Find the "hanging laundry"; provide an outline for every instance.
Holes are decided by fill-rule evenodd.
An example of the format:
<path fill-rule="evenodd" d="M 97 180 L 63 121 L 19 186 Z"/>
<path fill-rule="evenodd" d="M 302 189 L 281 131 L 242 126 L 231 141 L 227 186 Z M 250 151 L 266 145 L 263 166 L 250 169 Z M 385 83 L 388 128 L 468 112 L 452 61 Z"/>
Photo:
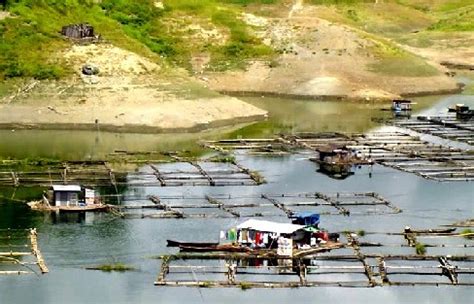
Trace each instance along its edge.
<path fill-rule="evenodd" d="M 261 232 L 256 232 L 255 235 L 255 243 L 256 245 L 260 245 L 261 243 Z"/>
<path fill-rule="evenodd" d="M 229 233 L 229 241 L 235 242 L 237 239 L 237 233 L 235 228 L 231 228 L 233 229 L 230 229 L 228 233 Z"/>

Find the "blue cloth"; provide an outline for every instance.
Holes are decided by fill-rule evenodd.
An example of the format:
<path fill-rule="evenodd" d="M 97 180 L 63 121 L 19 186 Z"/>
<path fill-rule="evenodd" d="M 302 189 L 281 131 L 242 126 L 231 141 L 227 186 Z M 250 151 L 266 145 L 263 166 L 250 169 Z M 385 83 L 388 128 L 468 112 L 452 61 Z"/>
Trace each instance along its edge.
<path fill-rule="evenodd" d="M 292 216 L 293 220 L 293 223 L 301 225 L 306 225 L 311 226 L 318 225 L 320 222 L 320 214 L 316 213 L 307 212 L 303 212 L 301 213 L 297 213 Z"/>

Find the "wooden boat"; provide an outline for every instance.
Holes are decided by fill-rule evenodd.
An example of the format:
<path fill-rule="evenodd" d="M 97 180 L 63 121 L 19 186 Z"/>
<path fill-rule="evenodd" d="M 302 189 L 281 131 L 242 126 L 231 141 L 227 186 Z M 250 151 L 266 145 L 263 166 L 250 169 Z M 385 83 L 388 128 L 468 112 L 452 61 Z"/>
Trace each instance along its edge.
<path fill-rule="evenodd" d="M 68 212 L 72 213 L 79 212 L 107 212 L 111 209 L 109 205 L 101 204 L 88 205 L 80 206 L 82 205 L 72 206 L 53 206 L 46 204 L 42 201 L 34 201 L 27 204 L 33 210 L 37 211 L 56 212 Z"/>
<path fill-rule="evenodd" d="M 220 244 L 222 245 L 218 245 L 203 247 L 187 246 L 183 245 L 179 245 L 180 251 L 189 252 L 243 252 L 249 252 L 253 251 L 251 248 L 244 246 L 229 244 Z"/>
<path fill-rule="evenodd" d="M 451 233 L 455 231 L 457 229 L 455 228 L 440 228 L 436 229 L 410 229 L 409 232 L 417 234 L 422 234 L 439 233 Z"/>
<path fill-rule="evenodd" d="M 170 247 L 178 247 L 182 246 L 193 247 L 200 247 L 198 248 L 206 247 L 210 247 L 219 245 L 219 243 L 217 242 L 186 242 L 171 240 L 168 239 L 167 242 L 167 246 Z"/>

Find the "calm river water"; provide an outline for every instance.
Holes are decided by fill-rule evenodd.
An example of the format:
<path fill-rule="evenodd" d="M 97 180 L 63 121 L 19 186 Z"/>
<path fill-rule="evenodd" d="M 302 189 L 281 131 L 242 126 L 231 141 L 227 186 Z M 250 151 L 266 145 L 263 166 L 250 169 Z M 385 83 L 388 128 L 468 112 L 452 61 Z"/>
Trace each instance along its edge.
<path fill-rule="evenodd" d="M 467 303 L 473 300 L 474 290 L 468 287 L 381 287 L 368 289 L 340 288 L 259 289 L 241 290 L 237 288 L 232 289 L 161 288 L 153 285 L 159 270 L 159 261 L 151 258 L 157 255 L 176 252 L 175 248 L 166 248 L 166 239 L 199 240 L 217 240 L 219 230 L 237 224 L 235 219 L 133 219 L 125 220 L 106 215 L 98 215 L 81 223 L 73 222 L 53 223 L 48 216 L 32 212 L 23 204 L 4 199 L 13 195 L 13 189 L 0 189 L 0 228 L 23 228 L 36 227 L 40 235 L 40 246 L 50 270 L 48 275 L 0 276 L 0 304 L 47 303 L 286 303 L 294 302 L 303 303 L 435 303 Z M 142 195 L 245 194 L 308 192 L 316 191 L 329 192 L 378 192 L 403 210 L 402 214 L 371 216 L 323 216 L 322 226 L 331 230 L 401 231 L 405 225 L 420 228 L 431 228 L 474 217 L 474 188 L 472 182 L 440 183 L 423 179 L 417 176 L 381 166 L 374 166 L 372 174 L 364 167 L 345 180 L 335 180 L 316 172 L 317 167 L 303 154 L 275 158 L 251 156 L 240 154 L 236 157 L 244 165 L 263 174 L 269 183 L 256 187 L 184 187 L 127 189 L 125 193 Z M 379 126 L 381 121 L 391 114 L 380 110 L 381 105 L 363 105 L 352 103 L 341 103 L 250 98 L 249 102 L 270 110 L 270 118 L 266 121 L 196 134 L 171 134 L 149 135 L 61 131 L 0 131 L 0 156 L 16 158 L 48 157 L 61 159 L 100 158 L 116 149 L 141 150 L 194 150 L 201 153 L 196 141 L 208 138 L 267 137 L 279 132 L 326 131 L 366 132 Z M 453 103 L 467 103 L 474 107 L 474 96 L 459 96 L 417 98 L 416 112 L 437 114 Z M 134 266 L 136 271 L 121 273 L 107 273 L 83 269 L 88 266 L 118 262 Z M 474 255 L 472 248 L 428 248 L 430 254 L 456 254 L 457 251 Z M 19 189 L 14 197 L 24 199 L 34 199 L 35 192 Z M 286 221 L 282 216 L 277 221 Z"/>

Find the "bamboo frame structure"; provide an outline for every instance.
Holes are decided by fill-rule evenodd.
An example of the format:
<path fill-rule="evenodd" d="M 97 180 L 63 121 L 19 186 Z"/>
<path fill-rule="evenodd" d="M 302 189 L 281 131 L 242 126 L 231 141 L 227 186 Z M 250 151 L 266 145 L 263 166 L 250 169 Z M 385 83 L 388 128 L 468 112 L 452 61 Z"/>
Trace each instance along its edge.
<path fill-rule="evenodd" d="M 121 215 L 126 218 L 229 218 L 252 217 L 279 217 L 283 216 L 290 217 L 299 212 L 304 211 L 319 212 L 320 214 L 349 216 L 354 215 L 395 214 L 402 212 L 402 210 L 386 199 L 378 194 L 373 192 L 350 193 L 346 192 L 334 193 L 309 192 L 305 193 L 293 193 L 250 195 L 245 196 L 233 195 L 175 196 L 151 196 L 147 198 L 148 202 L 144 204 L 141 198 L 123 197 L 122 201 L 126 201 L 128 205 L 107 205 L 112 209 L 119 210 Z"/>
<path fill-rule="evenodd" d="M 162 262 L 158 276 L 154 283 L 156 286 L 216 288 L 283 288 L 332 286 L 337 287 L 368 288 L 380 286 L 474 286 L 474 255 L 435 255 L 368 253 L 363 252 L 368 243 L 362 241 L 355 233 L 345 232 L 347 242 L 327 253 L 316 252 L 305 254 L 298 254 L 298 250 L 294 251 L 293 257 L 277 256 L 266 253 L 235 253 L 215 252 L 183 253 L 160 256 Z M 460 236 L 459 233 L 451 232 L 441 233 L 436 230 L 413 230 L 413 236 L 430 236 L 436 238 Z M 369 235 L 380 234 L 404 236 L 406 232 L 368 232 Z M 338 248 L 352 249 L 352 254 L 336 254 L 332 252 Z"/>
<path fill-rule="evenodd" d="M 258 185 L 266 182 L 259 174 L 235 162 L 225 163 L 203 161 L 199 162 L 177 158 L 165 164 L 173 164 L 178 169 L 164 170 L 159 167 L 164 164 L 150 162 L 137 164 L 132 163 L 124 163 L 135 168 L 131 170 L 124 170 L 116 171 L 108 161 L 68 161 L 47 166 L 47 170 L 36 166 L 27 170 L 17 171 L 9 164 L 0 165 L 0 186 L 34 186 L 47 187 L 53 184 L 67 184 L 76 183 L 84 186 L 95 187 L 103 186 L 112 187 L 118 192 L 118 186 L 131 185 L 135 187 L 180 186 L 207 186 Z M 205 170 L 204 165 L 213 167 Z"/>
<path fill-rule="evenodd" d="M 422 140 L 418 137 L 405 132 L 397 131 L 373 132 L 365 134 L 352 134 L 348 135 L 337 133 L 307 133 L 284 135 L 271 139 L 232 139 L 202 142 L 203 146 L 222 152 L 227 152 L 231 150 L 244 150 L 252 154 L 280 155 L 274 151 L 281 151 L 285 152 L 298 150 L 316 151 L 321 148 L 329 145 L 340 146 L 345 146 L 349 149 L 360 151 L 365 158 L 379 164 L 399 170 L 415 174 L 425 178 L 440 181 L 469 181 L 474 180 L 474 155 L 472 150 L 453 148 L 441 145 L 436 145 Z M 456 124 L 460 128 L 464 128 L 462 132 L 468 132 L 467 136 L 473 136 L 469 122 L 469 126 L 462 124 Z"/>
<path fill-rule="evenodd" d="M 420 133 L 425 133 L 443 138 L 467 143 L 474 146 L 474 119 L 458 119 L 454 113 L 453 115 L 435 116 L 437 117 L 429 116 L 419 116 L 414 119 L 406 121 L 398 121 L 394 124 L 401 127 L 407 128 Z"/>
<path fill-rule="evenodd" d="M 4 229 L 0 230 L 0 234 L 3 240 L 8 240 L 8 244 L 0 243 L 0 275 L 33 274 L 37 272 L 30 266 L 37 266 L 39 270 L 42 274 L 48 273 L 49 271 L 39 247 L 37 236 L 38 236 L 36 229 Z M 14 248 L 23 248 L 30 251 L 13 251 Z M 2 248 L 7 248 L 11 251 L 2 251 Z M 20 244 L 15 244 L 18 242 L 23 242 Z M 29 243 L 24 244 L 25 240 Z"/>

